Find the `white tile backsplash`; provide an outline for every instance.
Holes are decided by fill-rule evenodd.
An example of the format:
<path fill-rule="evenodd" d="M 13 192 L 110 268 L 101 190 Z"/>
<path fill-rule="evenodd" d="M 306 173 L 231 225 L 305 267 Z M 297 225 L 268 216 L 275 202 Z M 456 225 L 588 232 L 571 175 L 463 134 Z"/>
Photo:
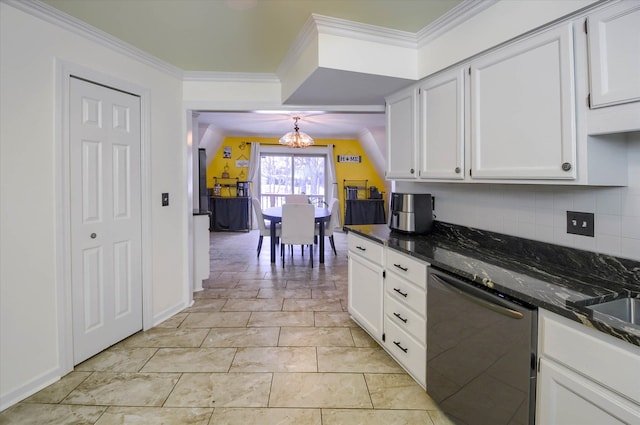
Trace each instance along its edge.
<path fill-rule="evenodd" d="M 620 256 L 633 259 L 640 260 L 640 239 L 635 239 L 623 237 L 621 240 L 621 251 Z"/>
<path fill-rule="evenodd" d="M 606 252 L 612 255 L 619 256 L 621 249 L 621 237 L 613 236 L 605 234 L 597 234 L 596 237 L 597 244 L 596 245 L 596 250 L 600 252 Z"/>
<path fill-rule="evenodd" d="M 627 216 L 636 217 L 640 217 L 640 195 L 636 195 L 632 193 L 628 193 L 623 197 L 622 202 L 622 215 Z"/>
<path fill-rule="evenodd" d="M 600 234 L 619 237 L 621 236 L 621 215 L 600 214 L 596 214 L 595 219 L 595 228 L 597 229 L 597 233 Z"/>
<path fill-rule="evenodd" d="M 620 215 L 622 210 L 621 190 L 618 188 L 600 188 L 596 193 L 596 213 L 603 214 L 607 214 Z"/>
<path fill-rule="evenodd" d="M 405 192 L 431 193 L 435 198 L 435 212 L 437 220 L 556 244 L 628 258 L 640 261 L 640 133 L 631 133 L 628 137 L 629 183 L 627 187 L 599 187 L 540 185 L 475 184 L 455 183 L 396 182 L 396 191 Z M 566 211 L 590 212 L 595 214 L 595 237 L 566 234 Z"/>

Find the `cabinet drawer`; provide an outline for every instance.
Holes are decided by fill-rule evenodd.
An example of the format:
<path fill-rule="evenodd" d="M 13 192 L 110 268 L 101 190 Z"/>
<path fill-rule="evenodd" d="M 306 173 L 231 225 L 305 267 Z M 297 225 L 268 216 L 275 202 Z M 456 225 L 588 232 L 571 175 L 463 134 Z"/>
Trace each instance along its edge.
<path fill-rule="evenodd" d="M 429 264 L 403 254 L 397 251 L 390 249 L 386 249 L 386 261 L 385 266 L 386 270 L 394 272 L 419 286 L 424 289 L 426 288 L 427 272 L 427 268 Z"/>
<path fill-rule="evenodd" d="M 406 305 L 415 311 L 419 315 L 426 318 L 426 291 L 411 283 L 399 277 L 393 273 L 387 273 L 385 280 L 386 293 L 391 297 Z"/>
<path fill-rule="evenodd" d="M 539 315 L 540 321 L 539 330 L 540 334 L 539 349 L 541 356 L 553 359 L 605 386 L 636 401 L 640 401 L 640 348 L 550 312 L 541 309 Z"/>
<path fill-rule="evenodd" d="M 355 253 L 377 264 L 383 265 L 384 249 L 383 245 L 362 237 L 354 235 L 353 233 L 349 233 L 348 238 L 348 247 L 349 251 Z"/>
<path fill-rule="evenodd" d="M 406 371 L 412 375 L 420 385 L 424 388 L 426 384 L 426 348 L 401 329 L 392 321 L 387 316 L 385 319 L 385 329 L 386 339 L 385 346 L 388 352 L 404 367 Z"/>
<path fill-rule="evenodd" d="M 384 300 L 384 310 L 387 318 L 396 324 L 400 328 L 411 334 L 417 341 L 424 345 L 426 342 L 426 319 L 420 316 L 395 299 L 387 293 Z"/>

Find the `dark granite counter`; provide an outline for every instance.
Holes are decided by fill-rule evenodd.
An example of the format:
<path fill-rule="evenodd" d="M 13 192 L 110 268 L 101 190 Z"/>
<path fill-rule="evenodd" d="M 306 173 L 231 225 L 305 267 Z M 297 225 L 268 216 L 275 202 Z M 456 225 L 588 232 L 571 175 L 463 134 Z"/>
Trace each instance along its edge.
<path fill-rule="evenodd" d="M 425 235 L 408 235 L 392 231 L 385 225 L 346 225 L 348 230 L 407 254 L 428 262 L 433 266 L 453 273 L 535 306 L 548 310 L 640 347 L 640 326 L 628 323 L 610 316 L 590 310 L 585 306 L 626 296 L 640 298 L 640 262 L 555 245 L 476 229 L 436 222 L 432 233 Z"/>

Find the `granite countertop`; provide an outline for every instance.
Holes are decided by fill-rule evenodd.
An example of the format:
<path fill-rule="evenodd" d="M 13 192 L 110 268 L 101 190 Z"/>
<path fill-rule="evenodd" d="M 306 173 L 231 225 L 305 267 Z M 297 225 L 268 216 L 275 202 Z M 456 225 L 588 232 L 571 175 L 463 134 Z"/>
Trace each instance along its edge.
<path fill-rule="evenodd" d="M 543 308 L 640 347 L 640 326 L 628 323 L 608 315 L 590 310 L 586 306 L 626 296 L 640 298 L 640 262 L 506 235 L 439 222 L 435 222 L 433 231 L 426 235 L 409 235 L 393 231 L 386 225 L 349 225 L 345 227 L 350 231 L 427 262 L 433 266 L 453 273 L 537 307 Z"/>

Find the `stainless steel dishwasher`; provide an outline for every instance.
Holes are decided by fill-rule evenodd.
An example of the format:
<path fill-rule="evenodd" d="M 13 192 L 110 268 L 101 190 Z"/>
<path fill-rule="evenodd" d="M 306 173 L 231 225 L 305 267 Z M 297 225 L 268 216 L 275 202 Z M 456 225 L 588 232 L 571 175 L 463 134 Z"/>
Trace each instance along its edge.
<path fill-rule="evenodd" d="M 427 392 L 438 404 L 441 409 L 457 424 L 500 425 L 505 424 L 534 424 L 535 404 L 537 342 L 537 309 L 489 289 L 479 287 L 471 282 L 431 267 L 429 273 L 427 291 L 427 369 L 426 386 Z"/>

